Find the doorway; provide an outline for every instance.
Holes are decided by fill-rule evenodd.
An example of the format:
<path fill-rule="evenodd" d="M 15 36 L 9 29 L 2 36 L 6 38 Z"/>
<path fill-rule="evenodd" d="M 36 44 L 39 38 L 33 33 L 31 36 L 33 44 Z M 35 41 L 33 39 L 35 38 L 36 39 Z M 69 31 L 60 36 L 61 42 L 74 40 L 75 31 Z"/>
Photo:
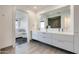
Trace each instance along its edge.
<path fill-rule="evenodd" d="M 26 43 L 27 43 L 27 38 L 28 26 L 28 17 L 27 13 L 21 10 L 16 10 L 16 21 L 15 25 L 16 29 L 16 46 L 19 45 Z"/>

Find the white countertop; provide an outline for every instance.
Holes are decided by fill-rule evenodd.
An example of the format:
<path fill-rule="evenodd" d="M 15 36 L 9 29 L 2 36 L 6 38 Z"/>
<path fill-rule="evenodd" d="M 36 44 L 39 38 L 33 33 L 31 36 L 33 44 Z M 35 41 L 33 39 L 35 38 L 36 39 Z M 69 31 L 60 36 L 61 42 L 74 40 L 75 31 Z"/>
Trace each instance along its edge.
<path fill-rule="evenodd" d="M 35 31 L 38 32 L 49 33 L 59 34 L 70 35 L 74 35 L 74 33 L 66 32 L 56 32 L 52 31 L 52 32 L 40 31 Z"/>
<path fill-rule="evenodd" d="M 61 34 L 72 35 L 73 35 L 73 33 L 65 32 L 48 32 L 46 33 L 50 33 Z"/>
<path fill-rule="evenodd" d="M 70 32 L 58 31 L 58 29 L 46 29 L 48 30 L 45 29 L 43 30 L 36 31 L 38 32 L 49 33 L 59 34 L 68 35 L 74 35 L 74 32 Z"/>

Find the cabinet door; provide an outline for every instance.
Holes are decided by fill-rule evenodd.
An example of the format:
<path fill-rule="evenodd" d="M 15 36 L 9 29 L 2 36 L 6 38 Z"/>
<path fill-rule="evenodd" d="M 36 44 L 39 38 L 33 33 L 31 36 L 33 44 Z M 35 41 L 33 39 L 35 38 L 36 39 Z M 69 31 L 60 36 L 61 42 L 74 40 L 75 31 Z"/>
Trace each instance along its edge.
<path fill-rule="evenodd" d="M 53 36 L 51 33 L 48 33 L 44 36 L 46 36 L 46 41 L 45 39 L 46 43 L 47 43 L 51 45 L 52 44 Z"/>
<path fill-rule="evenodd" d="M 58 34 L 54 36 L 53 41 L 53 45 L 54 45 L 60 48 L 73 52 L 73 36 L 71 35 L 58 35 Z"/>
<path fill-rule="evenodd" d="M 39 33 L 39 41 L 49 44 L 51 44 L 51 34 L 49 33 Z"/>
<path fill-rule="evenodd" d="M 74 38 L 74 51 L 75 53 L 79 53 L 79 33 L 75 33 Z"/>
<path fill-rule="evenodd" d="M 37 40 L 38 40 L 38 33 L 36 32 L 32 32 L 32 39 Z"/>
<path fill-rule="evenodd" d="M 51 38 L 47 37 L 42 38 L 44 39 L 44 42 L 51 45 Z"/>
<path fill-rule="evenodd" d="M 43 42 L 44 42 L 44 38 L 41 34 L 40 36 L 40 32 L 38 35 L 38 41 Z"/>

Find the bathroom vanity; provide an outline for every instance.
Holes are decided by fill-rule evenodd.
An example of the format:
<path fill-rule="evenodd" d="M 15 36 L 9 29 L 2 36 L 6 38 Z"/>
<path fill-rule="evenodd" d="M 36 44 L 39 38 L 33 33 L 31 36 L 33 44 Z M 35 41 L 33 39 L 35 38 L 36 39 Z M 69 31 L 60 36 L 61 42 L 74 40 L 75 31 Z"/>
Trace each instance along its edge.
<path fill-rule="evenodd" d="M 33 32 L 32 35 L 32 39 L 37 40 L 44 43 L 58 47 L 69 51 L 74 52 L 73 49 L 74 51 L 73 46 L 73 34 L 69 33 L 55 33 L 41 32 Z"/>

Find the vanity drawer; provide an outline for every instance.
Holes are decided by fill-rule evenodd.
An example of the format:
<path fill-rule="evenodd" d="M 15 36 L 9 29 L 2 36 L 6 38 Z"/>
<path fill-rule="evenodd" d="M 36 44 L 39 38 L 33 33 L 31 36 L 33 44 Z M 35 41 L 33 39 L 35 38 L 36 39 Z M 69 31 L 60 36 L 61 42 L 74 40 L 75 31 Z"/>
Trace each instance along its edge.
<path fill-rule="evenodd" d="M 52 38 L 54 36 L 50 33 L 47 33 L 43 32 L 38 34 L 40 36 L 42 36 L 48 38 Z"/>
<path fill-rule="evenodd" d="M 53 34 L 53 39 L 59 39 L 63 41 L 72 42 L 73 42 L 73 35 L 69 35 L 59 34 Z"/>

